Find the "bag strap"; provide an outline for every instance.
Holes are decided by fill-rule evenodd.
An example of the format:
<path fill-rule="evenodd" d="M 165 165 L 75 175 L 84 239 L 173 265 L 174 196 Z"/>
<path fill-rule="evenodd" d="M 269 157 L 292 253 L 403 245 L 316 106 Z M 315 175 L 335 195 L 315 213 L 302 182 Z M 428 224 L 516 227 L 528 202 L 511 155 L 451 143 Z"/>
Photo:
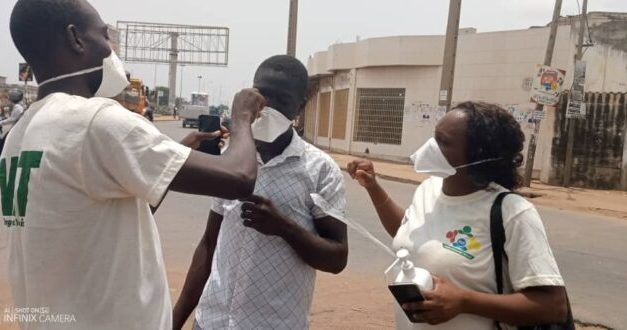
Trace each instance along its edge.
<path fill-rule="evenodd" d="M 501 192 L 496 198 L 491 208 L 490 221 L 490 232 L 495 270 L 498 294 L 503 294 L 503 257 L 508 258 L 504 248 L 506 239 L 502 213 L 502 203 L 505 197 L 510 194 L 514 194 L 511 192 Z"/>
<path fill-rule="evenodd" d="M 490 232 L 492 245 L 493 257 L 495 265 L 495 270 L 498 294 L 503 294 L 503 258 L 508 259 L 504 247 L 506 239 L 502 211 L 502 203 L 505 197 L 510 194 L 517 194 L 509 191 L 500 193 L 497 196 L 491 208 L 490 219 Z M 575 329 L 571 306 L 569 300 L 568 295 L 566 295 L 567 311 L 567 319 L 563 322 L 559 324 L 559 329 L 573 330 Z M 495 325 L 498 330 L 502 329 L 499 323 L 495 321 Z M 538 329 L 549 329 L 546 327 L 535 327 Z M 533 329 L 534 327 L 527 327 L 529 329 Z"/>
<path fill-rule="evenodd" d="M 502 208 L 502 203 L 505 197 L 510 194 L 515 194 L 510 191 L 499 193 L 493 203 L 490 214 L 490 232 L 495 270 L 497 286 L 497 290 L 498 294 L 503 294 L 503 257 L 508 258 L 504 248 L 506 237 L 503 223 Z M 495 325 L 498 330 L 502 329 L 499 323 L 495 321 Z"/>

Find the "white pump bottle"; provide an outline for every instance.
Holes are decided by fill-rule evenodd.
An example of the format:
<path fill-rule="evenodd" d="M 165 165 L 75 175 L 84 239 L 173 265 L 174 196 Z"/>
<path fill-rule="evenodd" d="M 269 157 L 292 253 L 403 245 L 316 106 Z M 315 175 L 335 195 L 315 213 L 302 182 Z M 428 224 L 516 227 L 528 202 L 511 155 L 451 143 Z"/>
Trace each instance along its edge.
<path fill-rule="evenodd" d="M 414 265 L 409 259 L 410 255 L 408 249 L 401 249 L 396 252 L 397 260 L 385 271 L 386 277 L 390 284 L 405 284 L 412 283 L 417 285 L 421 291 L 429 291 L 433 290 L 433 280 L 431 274 L 426 270 L 422 268 L 416 267 Z"/>

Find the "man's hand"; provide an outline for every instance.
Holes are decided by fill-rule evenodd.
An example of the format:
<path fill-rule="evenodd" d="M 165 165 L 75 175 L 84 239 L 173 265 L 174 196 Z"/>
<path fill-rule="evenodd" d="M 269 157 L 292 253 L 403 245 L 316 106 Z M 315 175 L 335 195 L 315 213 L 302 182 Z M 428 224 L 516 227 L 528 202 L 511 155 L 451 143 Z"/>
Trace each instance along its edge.
<path fill-rule="evenodd" d="M 276 236 L 282 236 L 287 228 L 293 223 L 279 212 L 271 201 L 263 197 L 253 195 L 243 200 L 244 202 L 241 207 L 241 218 L 244 219 L 244 226 L 252 228 L 265 235 Z"/>
<path fill-rule="evenodd" d="M 179 143 L 195 150 L 199 148 L 201 142 L 207 140 L 212 140 L 217 138 L 221 138 L 220 147 L 224 146 L 224 140 L 228 139 L 230 134 L 228 130 L 222 125 L 220 131 L 208 132 L 200 132 L 196 131 L 189 134 Z"/>
<path fill-rule="evenodd" d="M 452 319 L 463 312 L 463 306 L 465 298 L 465 291 L 446 279 L 440 278 L 434 276 L 434 291 L 426 291 L 422 292 L 423 296 L 425 300 L 421 302 L 409 303 L 403 304 L 402 308 L 407 311 L 413 313 L 414 319 L 422 323 L 428 323 L 432 325 L 440 324 L 448 321 Z"/>
<path fill-rule="evenodd" d="M 371 161 L 363 159 L 358 159 L 350 162 L 347 167 L 347 170 L 352 179 L 357 180 L 360 185 L 366 188 L 370 188 L 376 184 L 376 176 L 373 164 Z"/>
<path fill-rule="evenodd" d="M 247 122 L 252 123 L 257 118 L 259 113 L 265 106 L 266 102 L 265 98 L 261 95 L 257 89 L 252 88 L 248 89 L 244 89 L 235 95 L 232 108 L 232 116 L 234 120 L 247 120 Z"/>

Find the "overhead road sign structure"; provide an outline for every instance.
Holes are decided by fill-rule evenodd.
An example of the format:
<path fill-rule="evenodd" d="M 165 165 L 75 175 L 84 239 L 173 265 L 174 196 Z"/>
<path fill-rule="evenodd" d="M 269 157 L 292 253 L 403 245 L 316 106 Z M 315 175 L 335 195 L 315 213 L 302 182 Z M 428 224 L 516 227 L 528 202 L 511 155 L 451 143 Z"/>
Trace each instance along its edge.
<path fill-rule="evenodd" d="M 192 65 L 228 66 L 229 38 L 229 28 L 225 27 L 168 24 L 124 21 L 117 21 L 117 29 L 119 33 L 120 53 L 122 59 L 127 62 L 171 64 L 171 52 L 175 51 L 178 55 L 177 64 Z M 175 43 L 176 49 L 172 48 Z"/>
<path fill-rule="evenodd" d="M 168 24 L 125 21 L 118 21 L 116 26 L 119 37 L 119 48 L 120 56 L 126 63 L 169 64 L 169 97 L 168 106 L 171 112 L 174 108 L 178 65 L 214 66 L 223 67 L 228 66 L 229 40 L 229 28 L 224 27 Z"/>

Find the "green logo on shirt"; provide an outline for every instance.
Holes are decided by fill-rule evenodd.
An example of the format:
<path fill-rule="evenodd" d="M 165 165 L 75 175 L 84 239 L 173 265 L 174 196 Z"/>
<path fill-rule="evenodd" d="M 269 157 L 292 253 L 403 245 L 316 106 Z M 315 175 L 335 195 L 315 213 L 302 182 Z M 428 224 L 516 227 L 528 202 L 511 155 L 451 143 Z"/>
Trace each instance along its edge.
<path fill-rule="evenodd" d="M 470 260 L 474 259 L 475 256 L 468 252 L 481 249 L 481 245 L 476 238 L 472 233 L 472 226 L 465 226 L 458 230 L 452 230 L 446 233 L 446 237 L 451 244 L 443 243 L 443 247 L 446 249 L 459 254 Z"/>
<path fill-rule="evenodd" d="M 43 151 L 23 151 L 19 157 L 11 157 L 7 167 L 7 159 L 0 159 L 0 191 L 3 217 L 5 225 L 9 227 L 14 226 L 24 226 L 24 220 L 28 199 L 28 187 L 32 168 L 39 168 L 43 154 Z M 21 168 L 19 180 L 16 192 L 15 187 L 17 172 L 17 168 Z M 17 206 L 14 199 L 17 195 Z"/>

